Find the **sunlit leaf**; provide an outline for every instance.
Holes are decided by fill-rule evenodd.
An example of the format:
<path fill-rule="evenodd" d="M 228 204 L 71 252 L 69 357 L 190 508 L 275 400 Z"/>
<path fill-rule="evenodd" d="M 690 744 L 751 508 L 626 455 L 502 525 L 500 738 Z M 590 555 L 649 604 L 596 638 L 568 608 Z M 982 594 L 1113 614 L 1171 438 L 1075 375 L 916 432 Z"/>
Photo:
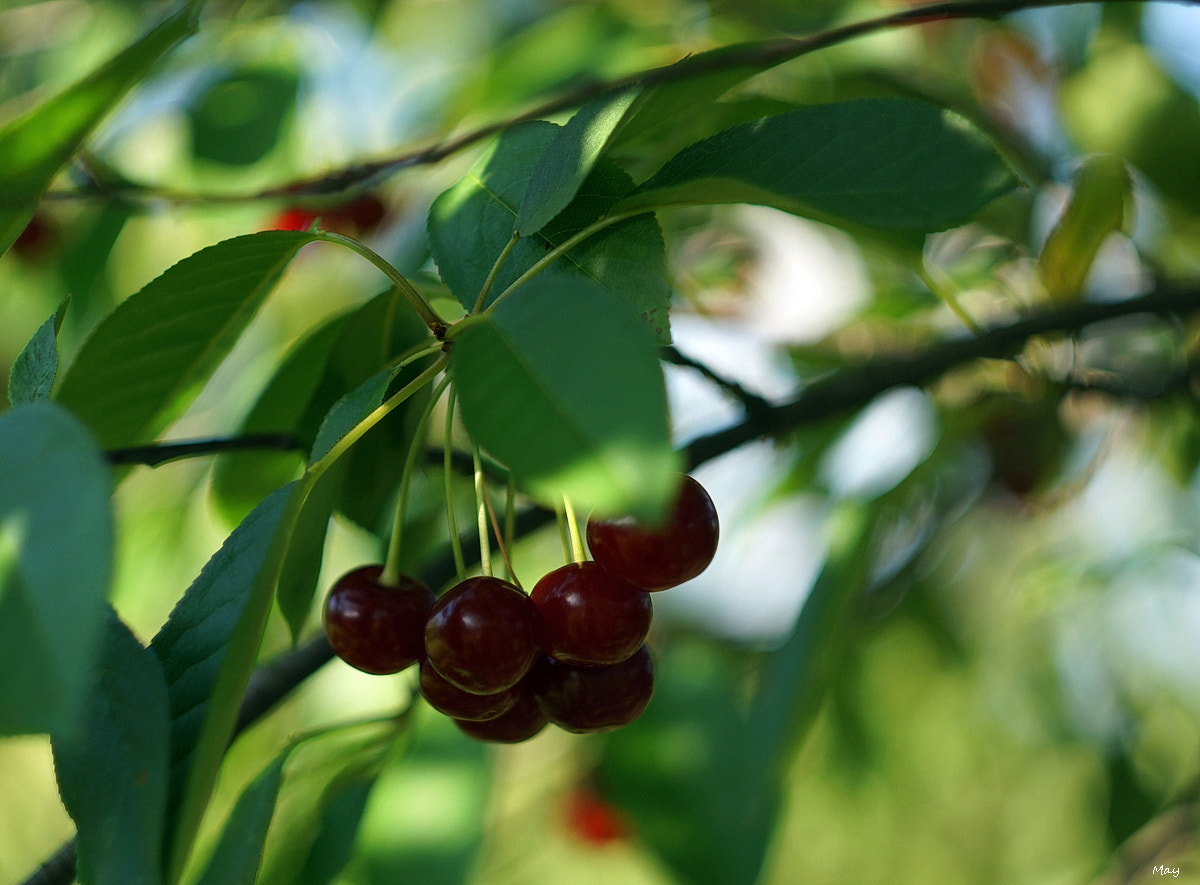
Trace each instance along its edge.
<path fill-rule="evenodd" d="M 50 402 L 38 401 L 0 415 L 0 571 L 0 734 L 19 734 L 55 731 L 73 724 L 99 648 L 106 611 L 105 601 L 111 573 L 113 536 L 110 471 L 88 430 L 66 411 Z"/>
<path fill-rule="evenodd" d="M 616 206 L 616 210 L 727 203 L 756 203 L 818 218 L 900 231 L 934 231 L 965 221 L 985 204 L 1018 184 L 1006 163 L 984 137 L 961 118 L 935 104 L 907 99 L 865 99 L 798 109 L 733 127 L 685 149 Z"/>
<path fill-rule="evenodd" d="M 119 305 L 87 339 L 63 379 L 56 398 L 86 422 L 106 449 L 150 441 L 188 406 L 244 330 L 297 251 L 314 237 L 301 231 L 270 231 L 229 239 L 185 258 Z"/>
<path fill-rule="evenodd" d="M 676 459 L 670 443 L 664 385 L 654 340 L 621 302 L 584 278 L 545 274 L 531 281 L 490 312 L 468 322 L 454 341 L 452 364 L 464 421 L 474 441 L 512 471 L 521 486 L 551 505 L 567 493 L 579 508 L 611 513 L 631 511 L 654 515 L 661 510 L 675 485 Z"/>
<path fill-rule="evenodd" d="M 227 820 L 208 864 L 198 881 L 198 885 L 253 885 L 261 862 L 266 833 L 272 819 L 283 779 L 283 766 L 290 754 L 290 747 L 274 760 L 241 794 Z"/>

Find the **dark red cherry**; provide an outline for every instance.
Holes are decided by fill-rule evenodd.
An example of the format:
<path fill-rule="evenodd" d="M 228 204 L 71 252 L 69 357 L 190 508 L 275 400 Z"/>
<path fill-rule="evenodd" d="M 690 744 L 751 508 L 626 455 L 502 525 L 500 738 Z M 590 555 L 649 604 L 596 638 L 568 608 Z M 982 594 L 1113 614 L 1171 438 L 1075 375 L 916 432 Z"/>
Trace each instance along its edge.
<path fill-rule="evenodd" d="M 519 685 L 498 693 L 483 695 L 466 692 L 446 680 L 426 660 L 420 664 L 419 686 L 421 694 L 434 709 L 452 718 L 468 721 L 484 721 L 496 718 L 511 708 L 520 696 Z"/>
<path fill-rule="evenodd" d="M 454 720 L 458 728 L 469 736 L 482 741 L 501 743 L 518 743 L 530 739 L 543 730 L 547 724 L 547 720 L 530 692 L 521 691 L 515 704 L 507 711 L 496 718 L 484 721 L 474 721 Z"/>
<path fill-rule="evenodd" d="M 594 562 L 568 564 L 552 571 L 537 582 L 531 594 L 540 622 L 540 639 L 543 650 L 559 660 L 584 664 L 613 664 L 627 659 L 643 645 L 651 622 L 652 604 L 649 595 Z"/>
<path fill-rule="evenodd" d="M 716 509 L 706 490 L 692 477 L 684 476 L 672 510 L 661 525 L 647 525 L 628 517 L 603 520 L 589 520 L 587 531 L 588 544 L 594 559 L 610 572 L 647 591 L 657 591 L 678 585 L 699 575 L 713 559 L 718 543 L 719 527 Z"/>
<path fill-rule="evenodd" d="M 528 596 L 507 581 L 490 576 L 476 576 L 465 580 L 442 595 L 435 603 L 425 626 L 425 646 L 429 662 L 448 682 L 465 691 L 477 694 L 493 694 L 514 686 L 528 671 L 538 652 L 536 611 Z"/>
<path fill-rule="evenodd" d="M 378 583 L 383 566 L 377 564 L 359 568 L 346 574 L 335 583 L 327 595 L 323 611 L 323 622 L 330 645 L 339 658 L 357 669 L 374 674 L 390 674 L 405 669 L 423 657 L 424 626 L 434 601 L 433 591 L 414 578 L 402 576 L 395 588 Z"/>
<path fill-rule="evenodd" d="M 631 723 L 641 714 L 651 699 L 655 678 L 654 664 L 648 649 L 643 647 L 622 663 L 600 666 L 577 666 L 546 656 L 541 659 L 534 681 L 539 705 L 548 720 L 563 729 L 575 733 L 607 732 Z"/>

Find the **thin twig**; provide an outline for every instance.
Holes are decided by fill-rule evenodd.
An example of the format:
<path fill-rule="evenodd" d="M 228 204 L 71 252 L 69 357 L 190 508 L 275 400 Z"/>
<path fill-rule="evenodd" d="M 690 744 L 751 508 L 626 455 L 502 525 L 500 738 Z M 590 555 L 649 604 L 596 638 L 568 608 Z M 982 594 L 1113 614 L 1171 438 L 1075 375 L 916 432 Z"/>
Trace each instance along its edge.
<path fill-rule="evenodd" d="M 292 432 L 246 434 L 234 437 L 182 440 L 109 450 L 104 453 L 109 463 L 115 465 L 143 465 L 154 467 L 173 460 L 238 451 L 271 450 L 282 451 L 299 451 L 302 444 Z"/>

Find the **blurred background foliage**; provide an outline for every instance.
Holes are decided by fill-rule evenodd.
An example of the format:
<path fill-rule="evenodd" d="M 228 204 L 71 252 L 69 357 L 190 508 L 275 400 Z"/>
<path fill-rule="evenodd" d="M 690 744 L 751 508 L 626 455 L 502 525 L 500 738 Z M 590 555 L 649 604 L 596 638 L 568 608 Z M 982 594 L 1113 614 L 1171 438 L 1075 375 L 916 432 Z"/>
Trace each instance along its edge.
<path fill-rule="evenodd" d="M 1156 881 L 1160 863 L 1200 882 L 1200 495 L 1193 322 L 1143 317 L 1031 343 L 1016 361 L 986 361 L 949 373 L 928 390 L 894 390 L 859 413 L 814 424 L 772 444 L 751 444 L 698 470 L 723 516 L 722 552 L 704 577 L 657 600 L 658 693 L 644 717 L 626 730 L 585 739 L 549 731 L 526 745 L 498 750 L 474 744 L 423 708 L 400 737 L 297 755 L 268 845 L 264 882 L 389 883 L 927 883 L 1130 883 Z M 896 9 L 900 3 L 660 0 L 354 0 L 210 2 L 203 28 L 109 120 L 0 265 L 0 374 L 63 297 L 72 296 L 61 339 L 68 358 L 98 318 L 173 262 L 219 239 L 312 218 L 365 238 L 407 274 L 430 272 L 423 222 L 431 199 L 466 169 L 472 150 L 372 182 L 367 203 L 302 185 L 289 200 L 238 198 L 393 154 L 516 112 L 546 93 L 661 64 L 717 45 L 818 29 Z M 924 95 L 959 110 L 995 136 L 1029 186 L 993 204 L 976 223 L 929 238 L 924 275 L 912 273 L 838 231 L 761 208 L 727 207 L 663 215 L 676 296 L 673 323 L 679 350 L 772 400 L 835 368 L 907 353 L 970 322 L 1004 322 L 1048 302 L 1043 248 L 1065 205 L 1083 206 L 1081 162 L 1095 154 L 1119 158 L 1126 190 L 1100 188 L 1093 210 L 1116 221 L 1078 272 L 1086 299 L 1115 301 L 1147 290 L 1157 278 L 1196 279 L 1200 268 L 1200 9 L 1161 3 L 1039 9 L 993 21 L 942 22 L 878 34 L 786 63 L 743 84 L 682 127 L 629 145 L 624 165 L 642 175 L 688 140 L 783 107 L 876 94 Z M 296 464 L 283 454 L 135 469 L 118 488 L 119 560 L 113 603 L 144 641 L 154 634 L 180 593 L 261 490 L 238 501 L 239 476 L 288 476 Z M 277 367 L 308 336 L 380 294 L 376 273 L 353 256 L 320 246 L 300 256 L 217 377 L 168 438 L 235 434 Z M 132 0 L 0 1 L 0 120 L 72 81 L 140 31 L 154 8 Z M 333 663 L 239 740 L 231 752 L 213 820 L 297 729 L 394 710 L 410 696 L 406 678 L 378 679 Z M 17 881 L 70 834 L 43 739 L 0 742 L 0 881 Z M 794 684 L 787 657 L 812 639 L 791 626 L 819 574 L 858 578 L 828 635 L 827 694 L 807 740 L 791 744 L 787 709 L 745 709 L 751 687 L 771 678 Z M 377 534 L 400 468 L 385 439 L 363 457 L 368 481 L 333 523 L 320 583 L 381 554 Z M 667 367 L 680 442 L 738 419 L 737 403 L 687 367 Z M 442 543 L 436 474 L 417 490 L 415 568 Z M 554 534 L 529 537 L 517 552 L 518 572 L 535 577 L 559 562 Z M 848 511 L 871 514 L 862 544 L 839 544 L 837 526 Z M 264 655 L 288 649 L 288 631 L 277 617 Z"/>

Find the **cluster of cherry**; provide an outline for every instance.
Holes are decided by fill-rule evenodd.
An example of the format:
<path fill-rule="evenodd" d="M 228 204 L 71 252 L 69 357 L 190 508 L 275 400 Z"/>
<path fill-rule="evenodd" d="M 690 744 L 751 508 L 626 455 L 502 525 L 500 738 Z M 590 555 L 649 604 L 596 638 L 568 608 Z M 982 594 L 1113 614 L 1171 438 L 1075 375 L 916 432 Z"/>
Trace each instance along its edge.
<path fill-rule="evenodd" d="M 380 583 L 381 565 L 364 566 L 342 577 L 329 592 L 324 609 L 325 631 L 337 656 L 367 673 L 390 674 L 419 663 L 421 694 L 431 706 L 452 718 L 464 733 L 481 740 L 510 743 L 526 740 L 551 723 L 574 733 L 605 732 L 632 722 L 648 705 L 654 686 L 654 664 L 645 642 L 653 613 L 650 593 L 676 586 L 702 573 L 714 556 L 718 538 L 718 518 L 710 496 L 694 478 L 684 476 L 676 502 L 665 524 L 649 527 L 629 518 L 588 521 L 587 537 L 593 560 L 565 565 L 546 574 L 527 595 L 510 582 L 491 576 L 470 576 L 437 598 L 418 580 L 402 576 L 393 587 Z"/>

